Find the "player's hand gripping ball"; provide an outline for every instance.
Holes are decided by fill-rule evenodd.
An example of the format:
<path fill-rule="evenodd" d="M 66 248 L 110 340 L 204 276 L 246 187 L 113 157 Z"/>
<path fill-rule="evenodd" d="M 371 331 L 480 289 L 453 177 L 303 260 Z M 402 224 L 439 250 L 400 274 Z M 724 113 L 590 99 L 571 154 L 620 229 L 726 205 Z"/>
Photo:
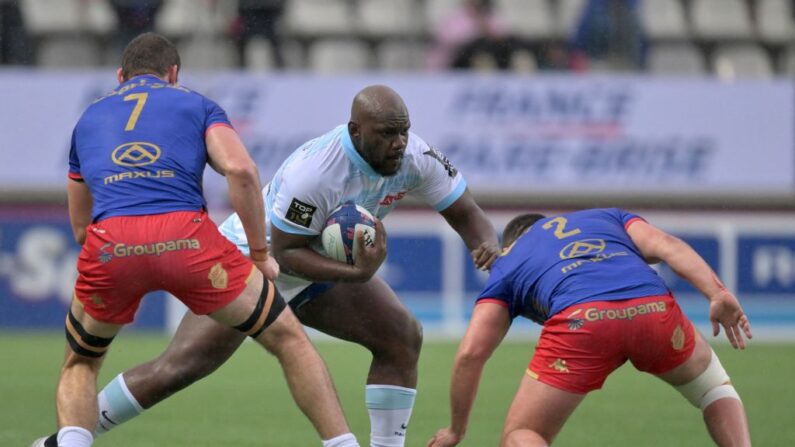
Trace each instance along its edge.
<path fill-rule="evenodd" d="M 374 246 L 375 234 L 375 222 L 373 216 L 364 208 L 352 202 L 346 202 L 332 212 L 329 216 L 321 234 L 323 247 L 328 256 L 341 262 L 345 262 L 349 264 L 354 264 L 354 255 L 358 249 L 359 242 L 355 233 L 361 229 L 364 233 L 364 240 L 365 246 L 370 247 Z"/>

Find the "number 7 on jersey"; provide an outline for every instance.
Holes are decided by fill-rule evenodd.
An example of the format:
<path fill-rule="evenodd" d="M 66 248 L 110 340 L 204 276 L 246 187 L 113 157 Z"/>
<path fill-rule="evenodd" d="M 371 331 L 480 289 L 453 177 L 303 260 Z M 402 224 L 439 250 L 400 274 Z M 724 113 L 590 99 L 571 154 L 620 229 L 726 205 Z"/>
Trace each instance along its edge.
<path fill-rule="evenodd" d="M 124 97 L 124 101 L 137 101 L 126 124 L 125 131 L 131 131 L 135 128 L 138 119 L 144 106 L 148 97 L 148 93 L 134 93 L 136 94 L 131 94 Z"/>

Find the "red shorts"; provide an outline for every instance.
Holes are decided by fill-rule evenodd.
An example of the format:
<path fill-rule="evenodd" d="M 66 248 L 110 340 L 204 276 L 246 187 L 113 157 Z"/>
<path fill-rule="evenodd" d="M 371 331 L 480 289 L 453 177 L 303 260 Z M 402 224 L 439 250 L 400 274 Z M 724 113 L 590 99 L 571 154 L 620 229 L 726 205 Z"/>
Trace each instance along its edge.
<path fill-rule="evenodd" d="M 672 296 L 663 295 L 616 301 L 601 301 L 584 303 L 571 306 L 547 320 L 527 372 L 532 377 L 554 387 L 576 393 L 584 393 L 601 388 L 608 375 L 629 359 L 638 370 L 657 375 L 670 370 L 684 363 L 691 355 L 695 345 L 695 328 L 683 313 Z"/>
<path fill-rule="evenodd" d="M 165 290 L 177 297 L 193 312 L 201 315 L 211 313 L 225 306 L 242 293 L 255 268 L 251 262 L 229 241 L 223 237 L 205 212 L 182 211 L 155 215 L 113 217 L 88 226 L 86 241 L 80 254 L 77 266 L 79 275 L 75 287 L 75 293 L 89 315 L 104 323 L 125 324 L 132 321 L 142 298 L 146 293 L 157 290 Z"/>

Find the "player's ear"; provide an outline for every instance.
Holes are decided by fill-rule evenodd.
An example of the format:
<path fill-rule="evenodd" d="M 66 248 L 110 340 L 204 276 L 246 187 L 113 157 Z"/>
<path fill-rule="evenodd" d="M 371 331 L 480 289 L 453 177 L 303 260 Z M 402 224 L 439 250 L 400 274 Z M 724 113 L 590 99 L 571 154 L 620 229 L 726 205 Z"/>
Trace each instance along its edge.
<path fill-rule="evenodd" d="M 116 74 L 118 83 L 120 84 L 124 82 L 123 72 L 121 67 L 119 67 Z"/>
<path fill-rule="evenodd" d="M 348 129 L 349 133 L 352 138 L 358 138 L 360 133 L 360 126 L 354 121 L 349 121 L 348 125 Z"/>
<path fill-rule="evenodd" d="M 170 67 L 167 74 L 167 80 L 169 84 L 177 84 L 178 80 L 179 66 L 175 64 Z"/>

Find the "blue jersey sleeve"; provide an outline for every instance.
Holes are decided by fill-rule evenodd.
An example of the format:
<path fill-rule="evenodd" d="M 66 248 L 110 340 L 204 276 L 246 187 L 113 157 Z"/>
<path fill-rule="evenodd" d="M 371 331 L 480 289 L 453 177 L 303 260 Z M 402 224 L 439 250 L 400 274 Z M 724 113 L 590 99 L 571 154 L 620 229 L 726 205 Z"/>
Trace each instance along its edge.
<path fill-rule="evenodd" d="M 227 116 L 226 112 L 216 103 L 208 98 L 204 98 L 206 111 L 205 132 L 217 125 L 228 126 L 226 127 L 234 128 L 233 127 Z"/>
<path fill-rule="evenodd" d="M 506 284 L 508 283 L 502 270 L 498 268 L 494 267 L 491 272 L 486 285 L 476 300 L 476 304 L 484 302 L 494 302 L 510 309 L 511 295 Z"/>
<path fill-rule="evenodd" d="M 75 132 L 73 131 L 71 139 L 69 157 L 69 168 L 68 175 L 70 179 L 77 180 L 82 180 L 80 165 L 80 161 L 77 155 L 76 146 L 76 139 Z"/>
<path fill-rule="evenodd" d="M 624 210 L 617 209 L 618 214 L 621 221 L 625 230 L 636 221 L 646 221 L 642 217 Z"/>

